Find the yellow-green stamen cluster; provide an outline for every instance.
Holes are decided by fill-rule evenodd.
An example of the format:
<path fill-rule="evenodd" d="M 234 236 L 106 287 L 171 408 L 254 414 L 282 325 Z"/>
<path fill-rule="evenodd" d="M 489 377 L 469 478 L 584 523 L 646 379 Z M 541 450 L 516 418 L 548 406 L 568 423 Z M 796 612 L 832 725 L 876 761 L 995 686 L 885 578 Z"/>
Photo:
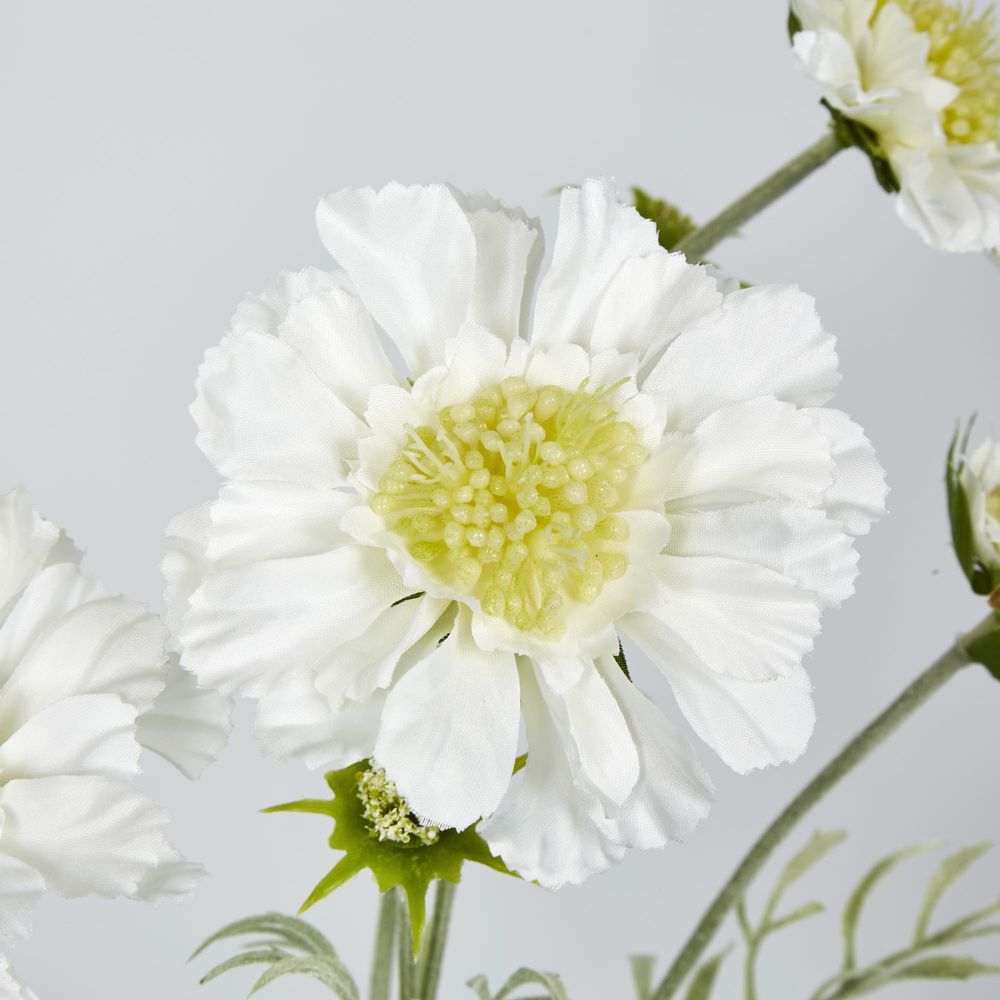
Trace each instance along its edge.
<path fill-rule="evenodd" d="M 436 827 L 421 824 L 418 818 L 414 816 L 405 800 L 400 796 L 394 783 L 389 779 L 382 768 L 373 766 L 359 774 L 357 781 L 358 795 L 363 807 L 363 817 L 368 825 L 371 836 L 381 841 L 407 846 L 428 846 L 437 842 L 441 831 Z"/>
<path fill-rule="evenodd" d="M 977 13 L 973 3 L 959 4 L 945 0 L 891 0 L 909 15 L 917 30 L 928 35 L 930 42 L 929 60 L 935 75 L 957 86 L 961 92 L 942 112 L 942 125 L 950 140 L 957 143 L 982 143 L 997 139 L 1000 132 L 1000 37 L 992 9 Z M 881 0 L 880 7 L 891 1 Z"/>
<path fill-rule="evenodd" d="M 502 618 L 520 629 L 551 637 L 561 634 L 566 599 L 589 603 L 597 597 L 606 581 L 621 578 L 628 567 L 622 544 L 628 537 L 628 523 L 614 512 L 621 510 L 633 469 L 647 457 L 634 425 L 621 419 L 606 400 L 615 385 L 592 393 L 585 382 L 574 392 L 551 385 L 533 388 L 522 378 L 514 377 L 482 390 L 474 399 L 446 408 L 437 415 L 436 425 L 410 429 L 410 442 L 383 477 L 370 505 L 405 542 L 409 553 L 457 594 L 477 598 L 486 614 Z"/>

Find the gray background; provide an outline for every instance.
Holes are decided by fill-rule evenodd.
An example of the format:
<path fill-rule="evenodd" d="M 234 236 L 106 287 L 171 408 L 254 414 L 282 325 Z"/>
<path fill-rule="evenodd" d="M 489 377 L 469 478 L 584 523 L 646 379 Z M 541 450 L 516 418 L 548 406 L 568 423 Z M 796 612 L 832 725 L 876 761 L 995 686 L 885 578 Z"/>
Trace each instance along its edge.
<path fill-rule="evenodd" d="M 195 447 L 187 407 L 199 358 L 219 338 L 238 299 L 278 270 L 326 262 L 311 219 L 318 195 L 345 185 L 447 179 L 470 190 L 481 186 L 542 216 L 551 239 L 556 203 L 544 193 L 555 185 L 602 173 L 646 185 L 704 218 L 816 137 L 825 124 L 813 85 L 796 74 L 784 37 L 781 0 L 607 0 L 356 2 L 6 2 L 0 8 L 0 490 L 25 481 L 42 509 L 90 549 L 86 566 L 111 586 L 159 606 L 162 527 L 171 515 L 213 494 L 216 478 Z M 940 484 L 942 459 L 954 419 L 978 407 L 988 428 L 998 425 L 1000 275 L 985 259 L 935 254 L 899 224 L 860 154 L 845 154 L 717 252 L 723 267 L 752 281 L 796 281 L 815 295 L 828 326 L 839 335 L 844 380 L 839 402 L 866 426 L 890 475 L 891 514 L 864 543 L 857 597 L 832 615 L 810 663 L 820 718 L 809 752 L 797 765 L 739 778 L 704 751 L 720 793 L 713 814 L 686 846 L 632 855 L 615 871 L 556 894 L 470 870 L 460 892 L 444 998 L 465 996 L 464 978 L 487 971 L 495 983 L 522 963 L 563 972 L 574 1000 L 627 996 L 626 952 L 653 952 L 667 959 L 753 836 L 838 747 L 981 611 L 952 563 Z M 196 942 L 227 920 L 271 908 L 291 911 L 333 862 L 320 818 L 258 816 L 261 805 L 322 792 L 321 777 L 258 756 L 244 705 L 232 744 L 203 780 L 193 785 L 152 761 L 143 782 L 174 814 L 174 842 L 213 872 L 194 897 L 178 906 L 47 899 L 39 909 L 34 938 L 14 951 L 15 966 L 44 999 L 241 997 L 251 981 L 244 973 L 201 989 L 183 959 Z M 797 843 L 815 826 L 849 828 L 852 838 L 794 895 L 838 905 L 871 860 L 902 843 L 936 836 L 954 845 L 993 836 L 997 829 L 1000 687 L 975 668 L 955 681 L 803 825 Z M 777 941 L 761 962 L 764 1000 L 802 998 L 835 966 L 838 943 L 835 910 Z M 376 893 L 362 876 L 312 915 L 365 978 Z M 929 858 L 894 878 L 872 907 L 863 931 L 869 955 L 904 942 Z M 945 914 L 1000 894 L 1000 860 L 989 858 L 944 907 Z M 995 983 L 897 987 L 895 997 L 995 997 Z M 290 981 L 272 990 L 289 999 L 324 996 L 316 983 Z M 639 680 L 668 700 L 648 665 L 638 665 Z M 739 995 L 733 959 L 719 997 Z"/>

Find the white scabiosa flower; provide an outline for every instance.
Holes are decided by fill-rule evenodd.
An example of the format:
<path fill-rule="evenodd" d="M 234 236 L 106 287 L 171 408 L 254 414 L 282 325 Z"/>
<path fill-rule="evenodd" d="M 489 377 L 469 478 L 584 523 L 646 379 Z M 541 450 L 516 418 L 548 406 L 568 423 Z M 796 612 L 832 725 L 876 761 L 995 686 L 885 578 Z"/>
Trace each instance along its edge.
<path fill-rule="evenodd" d="M 317 212 L 321 238 L 344 270 L 288 274 L 240 307 L 223 342 L 206 355 L 193 408 L 200 446 L 227 480 L 217 500 L 174 520 L 164 570 L 184 663 L 202 683 L 259 699 L 257 733 L 270 752 L 329 769 L 372 757 L 418 816 L 441 829 L 474 824 L 509 866 L 549 886 L 577 882 L 617 861 L 628 846 L 651 848 L 688 833 L 709 810 L 710 782 L 684 739 L 616 663 L 622 635 L 646 651 L 665 674 L 694 730 L 740 772 L 800 755 L 814 725 L 809 682 L 800 664 L 819 628 L 821 610 L 849 595 L 856 570 L 852 540 L 883 510 L 884 479 L 864 434 L 843 413 L 823 408 L 838 380 L 833 340 L 821 327 L 810 298 L 790 286 L 722 293 L 705 270 L 659 248 L 655 226 L 618 202 L 610 184 L 592 181 L 563 193 L 554 256 L 528 319 L 542 248 L 537 223 L 483 195 L 466 196 L 444 186 L 346 190 L 323 199 Z M 527 732 L 528 763 L 512 777 L 522 717 Z M 393 365 L 383 339 L 392 341 L 404 367 Z"/>
<path fill-rule="evenodd" d="M 29 932 L 31 906 L 45 889 L 70 897 L 89 895 L 149 899 L 186 893 L 201 869 L 183 860 L 164 838 L 167 817 L 161 808 L 129 783 L 139 769 L 143 725 L 149 725 L 149 746 L 188 769 L 223 738 L 225 703 L 216 693 L 195 693 L 178 677 L 167 687 L 166 627 L 138 603 L 106 594 L 99 584 L 80 574 L 77 551 L 57 527 L 40 517 L 21 488 L 0 497 L 0 939 L 14 939 Z M 191 743 L 186 727 L 171 727 L 157 701 L 162 697 L 169 705 L 183 699 L 205 720 L 211 707 L 216 713 L 215 735 L 208 724 Z M 7 983 L 9 971 L 0 972 L 1 996 L 23 996 Z"/>
<path fill-rule="evenodd" d="M 795 53 L 808 73 L 823 85 L 827 102 L 837 112 L 871 129 L 896 174 L 900 189 L 896 204 L 900 216 L 932 246 L 949 251 L 990 251 L 1000 247 L 1000 39 L 992 11 L 977 12 L 975 3 L 935 0 L 792 0 Z"/>

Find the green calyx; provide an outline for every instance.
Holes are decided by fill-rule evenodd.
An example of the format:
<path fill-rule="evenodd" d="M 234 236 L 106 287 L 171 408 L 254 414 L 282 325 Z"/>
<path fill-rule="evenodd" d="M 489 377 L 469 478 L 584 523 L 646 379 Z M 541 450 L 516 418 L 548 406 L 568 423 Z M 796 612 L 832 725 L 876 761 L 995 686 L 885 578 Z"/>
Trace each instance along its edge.
<path fill-rule="evenodd" d="M 879 141 L 877 133 L 869 127 L 849 117 L 832 105 L 824 98 L 820 102 L 830 114 L 832 127 L 837 139 L 843 147 L 857 147 L 869 158 L 875 178 L 884 191 L 893 195 L 900 191 L 901 185 L 889 159 Z"/>
<path fill-rule="evenodd" d="M 673 251 L 682 240 L 697 230 L 697 224 L 678 207 L 665 200 L 656 198 L 639 187 L 632 187 L 632 191 L 634 207 L 639 214 L 656 225 L 660 246 L 669 251 Z"/>
<path fill-rule="evenodd" d="M 424 823 L 412 813 L 382 769 L 365 760 L 325 775 L 333 799 L 307 799 L 266 808 L 264 813 L 299 812 L 329 816 L 335 824 L 329 840 L 330 847 L 345 854 L 310 892 L 299 911 L 304 912 L 367 867 L 371 871 L 381 894 L 400 886 L 406 894 L 411 923 L 414 954 L 418 953 L 426 915 L 426 896 L 432 882 L 439 879 L 458 884 L 465 861 L 478 863 L 507 875 L 515 875 L 490 850 L 473 826 L 463 830 L 443 829 Z"/>

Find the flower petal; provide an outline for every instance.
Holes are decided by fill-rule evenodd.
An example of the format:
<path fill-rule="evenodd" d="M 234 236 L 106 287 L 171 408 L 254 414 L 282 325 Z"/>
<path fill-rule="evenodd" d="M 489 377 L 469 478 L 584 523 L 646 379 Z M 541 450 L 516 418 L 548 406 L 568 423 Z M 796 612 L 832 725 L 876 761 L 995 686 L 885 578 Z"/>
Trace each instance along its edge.
<path fill-rule="evenodd" d="M 515 759 L 519 725 L 519 692 L 514 654 L 479 650 L 471 636 L 469 611 L 462 610 L 449 636 L 428 656 L 409 670 L 389 691 L 374 757 L 393 781 L 414 812 L 440 826 L 463 829 L 494 810 L 508 787 Z"/>
<path fill-rule="evenodd" d="M 356 457 L 356 442 L 364 427 L 362 421 L 324 385 L 300 355 L 278 339 L 255 331 L 227 335 L 218 346 L 207 352 L 198 377 L 198 395 L 190 410 L 199 428 L 196 443 L 225 477 L 240 480 L 279 480 L 317 486 L 344 485 L 348 461 Z"/>
<path fill-rule="evenodd" d="M 8 854 L 0 846 L 0 940 L 11 941 L 27 937 L 31 933 L 32 915 L 35 906 L 45 890 L 44 878 L 35 868 Z M 0 813 L 0 826 L 4 820 Z M 0 845 L 2 845 L 2 834 L 0 834 Z"/>
<path fill-rule="evenodd" d="M 90 894 L 108 897 L 138 895 L 143 878 L 162 861 L 163 829 L 167 817 L 157 805 L 122 782 L 99 776 L 55 776 L 9 782 L 0 789 L 0 804 L 5 818 L 0 843 L 3 851 L 39 870 L 50 888 L 70 898 Z"/>
<path fill-rule="evenodd" d="M 209 541 L 211 503 L 204 503 L 172 518 L 166 529 L 165 553 L 160 568 L 165 580 L 166 623 L 172 635 L 179 635 L 184 617 L 188 610 L 190 598 L 201 582 L 212 570 L 212 565 L 206 554 Z"/>
<path fill-rule="evenodd" d="M 138 719 L 136 737 L 139 743 L 170 762 L 189 778 L 194 779 L 214 760 L 225 745 L 231 728 L 232 702 L 215 691 L 199 686 L 195 677 L 181 667 L 175 653 L 169 659 L 166 686 L 151 708 Z"/>
<path fill-rule="evenodd" d="M 533 347 L 551 347 L 561 343 L 573 343 L 588 347 L 600 304 L 614 276 L 627 259 L 646 256 L 659 248 L 656 226 L 639 215 L 633 207 L 620 203 L 610 180 L 588 180 L 579 188 L 564 188 L 561 198 L 558 230 L 551 266 L 540 284 L 534 319 Z"/>
<path fill-rule="evenodd" d="M 728 766 L 740 773 L 795 760 L 805 750 L 815 724 L 815 714 L 809 678 L 801 667 L 790 668 L 783 675 L 760 681 L 722 673 L 706 664 L 678 635 L 651 615 L 634 615 L 622 624 L 623 629 L 656 663 L 671 685 L 680 708 L 698 736 L 714 749 Z"/>
<path fill-rule="evenodd" d="M 643 384 L 643 391 L 661 395 L 667 407 L 667 430 L 693 431 L 708 415 L 729 405 L 767 396 L 802 406 L 823 405 L 832 395 L 839 379 L 834 338 L 823 329 L 812 297 L 791 286 L 764 286 L 741 290 L 726 296 L 716 316 L 682 334 L 673 342 Z"/>
<path fill-rule="evenodd" d="M 444 341 L 455 334 L 468 315 L 476 274 L 476 239 L 473 228 L 451 191 L 442 185 L 404 187 L 393 182 L 377 192 L 371 188 L 342 190 L 321 199 L 317 211 L 317 226 L 325 247 L 345 270 L 377 323 L 392 337 L 414 377 L 443 360 Z"/>

